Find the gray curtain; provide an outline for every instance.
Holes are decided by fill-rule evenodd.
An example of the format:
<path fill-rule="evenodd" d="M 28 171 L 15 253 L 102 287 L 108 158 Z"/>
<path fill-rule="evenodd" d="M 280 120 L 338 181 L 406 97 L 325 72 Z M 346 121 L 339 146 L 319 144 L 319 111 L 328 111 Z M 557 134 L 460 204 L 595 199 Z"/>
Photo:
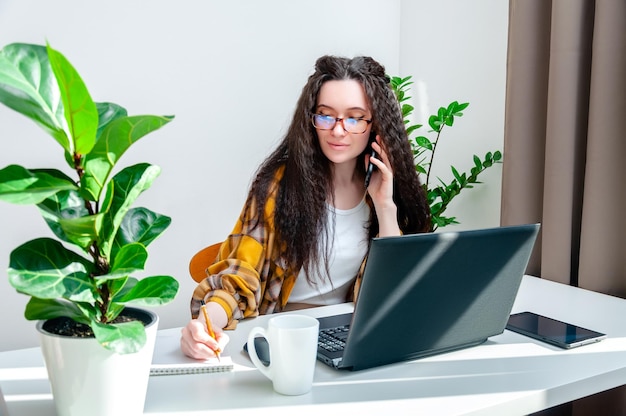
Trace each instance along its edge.
<path fill-rule="evenodd" d="M 626 0 L 510 0 L 502 203 L 501 225 L 540 222 L 543 227 L 528 269 L 528 274 L 616 296 L 626 297 L 626 122 Z M 589 405 L 590 401 L 572 406 L 569 414 L 605 414 L 626 414 L 626 405 L 622 388 Z"/>
<path fill-rule="evenodd" d="M 626 126 L 623 122 L 626 118 L 626 0 L 511 0 L 507 79 L 502 210 L 502 225 L 529 222 L 542 222 L 542 235 L 529 268 L 529 273 L 554 280 L 626 298 Z"/>

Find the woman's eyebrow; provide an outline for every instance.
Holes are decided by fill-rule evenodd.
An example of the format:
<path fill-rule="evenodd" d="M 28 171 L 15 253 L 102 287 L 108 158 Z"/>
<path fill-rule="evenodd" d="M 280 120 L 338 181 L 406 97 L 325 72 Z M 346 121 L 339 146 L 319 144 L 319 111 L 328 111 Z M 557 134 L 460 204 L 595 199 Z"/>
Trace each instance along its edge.
<path fill-rule="evenodd" d="M 346 111 L 357 111 L 368 112 L 368 110 L 364 108 L 357 106 L 353 107 L 351 107 L 346 109 Z M 337 111 L 334 108 L 328 105 L 324 104 L 318 104 L 316 108 L 317 109 L 325 108 L 328 109 Z"/>
<path fill-rule="evenodd" d="M 317 108 L 318 110 L 322 108 L 329 109 L 331 109 L 332 111 L 333 108 L 327 105 L 323 104 L 319 104 L 316 106 L 316 110 Z"/>

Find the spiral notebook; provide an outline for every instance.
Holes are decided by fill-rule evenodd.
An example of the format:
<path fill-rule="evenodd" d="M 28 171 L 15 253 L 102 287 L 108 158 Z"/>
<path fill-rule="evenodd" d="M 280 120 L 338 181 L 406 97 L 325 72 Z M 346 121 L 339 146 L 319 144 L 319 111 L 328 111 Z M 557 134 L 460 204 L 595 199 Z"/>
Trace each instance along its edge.
<path fill-rule="evenodd" d="M 159 335 L 156 341 L 152 363 L 150 371 L 151 376 L 195 374 L 226 372 L 233 370 L 233 363 L 230 356 L 221 356 L 219 360 L 216 358 L 205 361 L 200 361 L 192 359 L 184 355 L 180 349 L 180 335 Z"/>

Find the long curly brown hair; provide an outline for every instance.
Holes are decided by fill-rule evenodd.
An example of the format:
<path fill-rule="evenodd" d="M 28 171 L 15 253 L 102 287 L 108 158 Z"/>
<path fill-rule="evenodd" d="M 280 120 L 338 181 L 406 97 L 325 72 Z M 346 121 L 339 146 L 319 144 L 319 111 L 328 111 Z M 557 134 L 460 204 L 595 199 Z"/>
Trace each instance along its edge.
<path fill-rule="evenodd" d="M 324 83 L 331 80 L 357 80 L 363 87 L 372 112 L 372 131 L 378 132 L 389 159 L 394 176 L 394 201 L 397 207 L 398 224 L 405 235 L 429 230 L 430 211 L 414 165 L 413 155 L 408 139 L 399 104 L 391 88 L 383 66 L 372 58 L 363 56 L 351 58 L 324 56 L 317 60 L 314 73 L 310 76 L 300 95 L 289 129 L 279 145 L 260 166 L 250 188 L 247 204 L 257 201 L 257 220 L 262 223 L 264 216 L 264 209 L 277 170 L 284 166 L 285 170 L 278 189 L 274 216 L 276 236 L 282 251 L 281 257 L 294 274 L 302 268 L 307 272 L 307 280 L 312 281 L 311 271 L 319 272 L 322 263 L 328 271 L 328 253 L 321 254 L 319 249 L 328 235 L 326 203 L 333 200 L 331 162 L 323 155 L 311 117 L 316 108 L 319 91 Z M 378 234 L 379 226 L 376 211 L 372 208 L 368 231 L 370 239 Z M 365 169 L 364 154 L 358 158 L 356 169 L 360 175 Z"/>

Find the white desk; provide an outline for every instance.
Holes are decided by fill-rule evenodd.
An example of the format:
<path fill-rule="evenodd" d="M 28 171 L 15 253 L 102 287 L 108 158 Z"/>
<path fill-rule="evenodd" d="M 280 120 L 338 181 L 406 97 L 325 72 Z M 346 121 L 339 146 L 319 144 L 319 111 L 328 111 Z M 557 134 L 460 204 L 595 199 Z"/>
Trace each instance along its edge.
<path fill-rule="evenodd" d="M 513 312 L 528 310 L 607 333 L 609 338 L 598 343 L 566 351 L 508 331 L 476 347 L 432 357 L 358 372 L 338 372 L 318 363 L 312 392 L 302 396 L 282 396 L 273 392 L 270 382 L 253 367 L 241 350 L 251 326 L 266 325 L 267 316 L 241 323 L 236 331 L 230 333 L 231 341 L 224 354 L 232 356 L 236 366 L 234 372 L 217 374 L 151 377 L 144 412 L 149 415 L 205 415 L 209 414 L 234 415 L 254 408 L 254 414 L 299 415 L 337 414 L 340 409 L 356 414 L 379 412 L 385 414 L 490 415 L 524 415 L 618 386 L 626 383 L 626 300 L 525 276 Z M 55 414 L 41 354 L 38 348 L 0 353 L 0 386 L 6 397 L 10 416 L 33 415 L 43 416 Z M 306 310 L 309 315 L 318 316 L 351 311 L 350 303 L 328 307 Z M 179 336 L 179 328 L 159 331 L 159 337 Z"/>

